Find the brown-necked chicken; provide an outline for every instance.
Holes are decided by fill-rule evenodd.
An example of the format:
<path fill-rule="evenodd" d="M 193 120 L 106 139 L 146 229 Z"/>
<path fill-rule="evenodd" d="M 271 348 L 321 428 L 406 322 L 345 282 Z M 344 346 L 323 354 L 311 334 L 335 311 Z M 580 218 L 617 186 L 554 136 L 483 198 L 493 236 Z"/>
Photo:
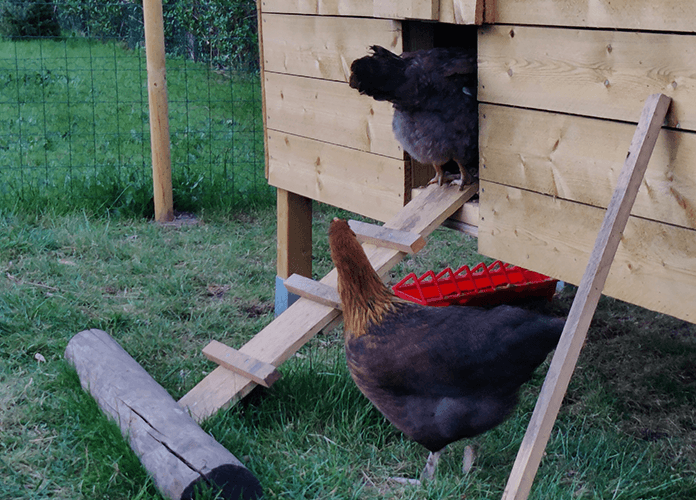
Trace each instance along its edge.
<path fill-rule="evenodd" d="M 396 137 L 406 152 L 418 162 L 433 165 L 437 175 L 429 182 L 441 185 L 445 179 L 443 165 L 453 159 L 459 167 L 460 178 L 452 182 L 462 185 L 472 183 L 478 175 L 478 116 L 476 94 L 477 62 L 474 52 L 456 48 L 437 48 L 404 53 L 399 56 L 380 46 L 371 46 L 372 54 L 353 61 L 349 83 L 351 87 L 379 101 L 390 101 L 394 108 L 392 127 Z"/>
<path fill-rule="evenodd" d="M 507 305 L 486 309 L 456 306 L 444 307 L 428 307 L 400 300 L 386 287 L 372 267 L 356 237 L 345 220 L 334 219 L 329 230 L 331 256 L 338 273 L 338 290 L 343 306 L 346 357 L 350 374 L 361 391 L 393 425 L 431 452 L 422 477 L 428 479 L 433 476 L 440 451 L 449 443 L 485 432 L 503 422 L 510 415 L 517 402 L 519 389 L 558 343 L 565 321 Z"/>

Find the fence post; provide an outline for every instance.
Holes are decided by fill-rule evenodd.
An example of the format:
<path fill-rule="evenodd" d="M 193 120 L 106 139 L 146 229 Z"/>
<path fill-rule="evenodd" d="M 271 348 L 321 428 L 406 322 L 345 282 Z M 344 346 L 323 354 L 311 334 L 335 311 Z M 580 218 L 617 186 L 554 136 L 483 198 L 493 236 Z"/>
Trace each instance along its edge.
<path fill-rule="evenodd" d="M 148 85 L 153 181 L 155 219 L 159 222 L 167 222 L 174 220 L 172 191 L 170 145 L 166 77 L 162 0 L 144 0 L 143 4 Z"/>

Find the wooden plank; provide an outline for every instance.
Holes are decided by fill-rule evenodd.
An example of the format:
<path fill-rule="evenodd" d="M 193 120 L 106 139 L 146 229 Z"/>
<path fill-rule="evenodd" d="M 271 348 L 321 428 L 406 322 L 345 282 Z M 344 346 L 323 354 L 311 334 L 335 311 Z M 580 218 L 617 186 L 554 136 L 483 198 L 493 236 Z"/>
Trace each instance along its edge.
<path fill-rule="evenodd" d="M 316 333 L 336 319 L 340 313 L 336 309 L 301 298 L 240 349 L 243 353 L 270 364 L 277 366 L 289 358 Z M 425 193 L 411 202 L 387 223 L 388 227 L 416 232 L 426 237 L 476 192 L 470 186 L 461 191 L 455 186 L 440 187 L 432 185 Z M 180 400 L 179 404 L 188 410 L 196 420 L 201 421 L 219 410 L 232 404 L 250 392 L 256 384 L 224 368 L 218 368 L 209 374 Z M 383 276 L 405 255 L 400 252 L 364 244 L 366 254 L 379 274 Z M 320 281 L 324 284 L 337 287 L 337 274 L 335 268 Z"/>
<path fill-rule="evenodd" d="M 283 189 L 277 189 L 277 275 L 284 279 L 295 273 L 308 277 L 312 277 L 312 200 L 308 198 Z"/>
<path fill-rule="evenodd" d="M 238 351 L 220 342 L 213 340 L 202 351 L 206 358 L 225 368 L 268 388 L 282 376 L 273 365 L 261 361 Z"/>
<path fill-rule="evenodd" d="M 330 286 L 314 280 L 294 274 L 284 281 L 285 287 L 291 292 L 297 295 L 311 300 L 320 304 L 326 305 L 335 309 L 342 310 L 342 303 L 336 288 Z"/>
<path fill-rule="evenodd" d="M 406 231 L 400 231 L 354 220 L 349 220 L 349 225 L 352 231 L 356 234 L 358 241 L 396 250 L 409 254 L 414 254 L 421 250 L 425 245 L 425 241 L 420 235 Z"/>
<path fill-rule="evenodd" d="M 350 80 L 350 67 L 353 60 L 367 55 L 369 46 L 374 44 L 383 46 L 398 53 L 402 52 L 402 36 L 401 23 L 392 20 L 272 14 L 263 14 L 262 19 L 264 34 L 264 47 L 263 54 L 264 66 L 267 71 L 346 82 Z"/>
<path fill-rule="evenodd" d="M 481 204 L 481 223 L 479 227 L 478 251 L 482 254 L 533 270 L 578 285 L 591 250 L 592 238 L 597 234 L 604 210 L 558 198 L 482 181 Z M 696 295 L 696 231 L 663 224 L 633 216 L 629 220 L 604 290 L 605 294 L 643 307 L 695 323 L 696 319 L 692 303 L 684 299 Z"/>
<path fill-rule="evenodd" d="M 439 0 L 374 0 L 373 15 L 375 17 L 394 19 L 409 19 L 432 20 L 437 20 L 439 16 Z"/>
<path fill-rule="evenodd" d="M 478 199 L 464 203 L 462 207 L 453 213 L 443 224 L 443 226 L 449 227 L 471 235 L 477 237 L 478 233 L 479 218 L 480 212 Z M 417 188 L 412 190 L 412 198 L 414 198 L 422 193 L 424 188 Z"/>
<path fill-rule="evenodd" d="M 398 212 L 404 205 L 404 161 L 391 158 L 271 130 L 268 134 L 269 164 L 269 183 L 274 186 L 378 220 L 385 221 Z"/>
<path fill-rule="evenodd" d="M 268 12 L 331 16 L 344 16 L 373 17 L 393 19 L 411 19 L 438 20 L 439 0 L 353 0 L 349 1 L 339 0 L 262 0 L 261 4 L 262 12 Z"/>
<path fill-rule="evenodd" d="M 616 187 L 579 286 L 537 403 L 504 492 L 503 500 L 526 500 L 528 496 L 545 447 L 586 337 L 587 332 L 615 256 L 624 229 L 658 135 L 671 100 L 660 94 L 648 97 Z"/>
<path fill-rule="evenodd" d="M 635 127 L 631 124 L 501 106 L 482 104 L 479 109 L 480 117 L 480 179 L 534 191 L 599 207 L 607 207 L 626 155 L 615 145 L 629 143 Z M 632 211 L 633 215 L 696 230 L 696 134 L 678 130 L 664 130 L 659 136 Z"/>
<path fill-rule="evenodd" d="M 290 133 L 363 151 L 375 153 L 403 160 L 403 151 L 392 131 L 392 108 L 390 103 L 376 101 L 368 96 L 361 95 L 344 83 L 266 72 L 265 79 L 267 125 L 268 129 Z"/>
<path fill-rule="evenodd" d="M 554 0 L 498 0 L 493 9 L 496 22 L 507 24 L 520 24 L 589 27 L 620 29 L 670 31 L 682 31 L 692 33 L 696 31 L 696 3 L 685 1 L 625 0 L 615 0 L 603 2 L 588 0 L 565 0 L 561 2 Z"/>
<path fill-rule="evenodd" d="M 77 333 L 69 342 L 65 351 L 65 358 L 75 368 L 83 389 L 92 395 L 103 412 L 118 425 L 122 434 L 151 476 L 158 489 L 169 499 L 193 498 L 193 492 L 198 487 L 226 488 L 224 498 L 241 498 L 243 489 L 245 498 L 261 498 L 262 490 L 259 482 L 244 465 L 208 433 L 202 430 L 163 388 L 106 332 L 94 328 Z"/>
<path fill-rule="evenodd" d="M 486 0 L 441 0 L 439 12 L 439 21 L 445 23 L 450 23 L 466 25 L 481 25 L 484 21 L 484 13 L 486 6 Z"/>
<path fill-rule="evenodd" d="M 646 97 L 653 93 L 662 93 L 673 98 L 673 103 L 667 116 L 667 126 L 696 131 L 696 74 L 693 70 L 696 65 L 696 37 L 658 33 L 563 29 L 496 25 L 479 28 L 479 81 L 478 96 L 480 101 L 570 113 L 632 122 L 636 122 L 635 110 L 640 109 Z"/>

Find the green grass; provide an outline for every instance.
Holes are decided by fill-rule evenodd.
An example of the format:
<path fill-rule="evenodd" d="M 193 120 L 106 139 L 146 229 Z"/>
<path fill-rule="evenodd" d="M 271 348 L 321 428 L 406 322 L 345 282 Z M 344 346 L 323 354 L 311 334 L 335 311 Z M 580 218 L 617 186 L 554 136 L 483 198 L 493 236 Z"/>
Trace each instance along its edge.
<path fill-rule="evenodd" d="M 99 213 L 146 216 L 152 213 L 152 184 L 146 62 L 144 50 L 129 50 L 118 42 L 103 43 L 82 38 L 67 38 L 63 40 L 0 41 L 0 208 L 38 211 L 47 207 L 64 212 L 78 207 Z M 172 168 L 175 208 L 181 211 L 227 208 L 253 203 L 270 204 L 273 193 L 265 182 L 260 87 L 258 74 L 214 71 L 204 65 L 171 56 L 167 62 Z"/>
<path fill-rule="evenodd" d="M 75 333 L 90 327 L 105 329 L 175 398 L 181 397 L 214 367 L 200 353 L 211 338 L 238 348 L 272 320 L 275 267 L 275 213 L 266 207 L 235 215 L 206 215 L 199 225 L 174 228 L 126 218 L 95 218 L 78 214 L 2 215 L 0 223 L 0 498 L 33 499 L 157 499 L 161 497 L 114 425 L 106 419 L 63 359 L 64 346 Z M 423 487 L 400 486 L 387 479 L 394 476 L 417 477 L 428 453 L 392 427 L 355 388 L 344 363 L 340 328 L 317 336 L 280 368 L 284 376 L 269 390 L 256 390 L 241 403 L 210 418 L 202 426 L 248 466 L 260 480 L 269 499 L 500 499 L 544 376 L 546 365 L 523 390 L 520 407 L 506 423 L 480 437 L 454 444 L 444 453 L 435 481 Z M 696 499 L 696 425 L 695 326 L 603 297 L 530 496 L 534 499 Z M 400 264 L 391 274 L 394 281 L 406 273 L 479 262 L 474 240 L 449 230 L 437 230 L 422 253 Z M 331 268 L 326 239 L 327 223 L 340 211 L 317 205 L 314 233 L 314 272 L 319 277 Z M 464 445 L 473 444 L 479 453 L 473 471 L 465 477 L 460 470 Z M 574 291 L 569 286 L 553 304 L 557 313 L 568 310 Z"/>

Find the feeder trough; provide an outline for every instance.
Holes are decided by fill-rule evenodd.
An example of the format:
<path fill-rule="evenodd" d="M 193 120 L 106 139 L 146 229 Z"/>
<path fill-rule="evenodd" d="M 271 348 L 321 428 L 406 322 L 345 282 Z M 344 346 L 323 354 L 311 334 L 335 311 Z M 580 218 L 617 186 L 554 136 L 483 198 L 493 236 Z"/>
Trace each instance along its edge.
<path fill-rule="evenodd" d="M 487 306 L 524 301 L 531 299 L 545 298 L 551 300 L 555 292 L 557 280 L 526 269 L 499 261 L 490 264 L 480 263 L 472 269 L 465 265 L 454 271 L 449 267 L 436 274 L 431 270 L 418 277 L 415 273 L 411 273 L 391 288 L 398 297 L 424 305 L 440 307 L 450 305 Z"/>

